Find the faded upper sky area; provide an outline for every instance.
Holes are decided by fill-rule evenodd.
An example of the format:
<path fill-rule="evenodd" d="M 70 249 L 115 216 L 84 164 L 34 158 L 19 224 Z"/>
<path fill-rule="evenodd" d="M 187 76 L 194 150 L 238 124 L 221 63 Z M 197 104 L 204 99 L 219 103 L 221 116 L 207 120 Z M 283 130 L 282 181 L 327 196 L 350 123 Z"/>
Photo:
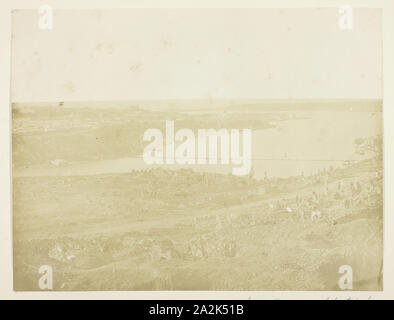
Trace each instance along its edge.
<path fill-rule="evenodd" d="M 39 12 L 30 10 L 14 11 L 12 23 L 12 102 L 92 100 L 174 99 L 235 99 L 240 98 L 259 99 L 320 98 L 382 98 L 382 48 L 381 11 L 377 9 L 353 9 L 353 30 L 341 30 L 338 25 L 339 14 L 338 8 L 328 9 L 135 9 L 113 10 L 54 10 L 53 30 L 40 30 L 38 26 Z"/>

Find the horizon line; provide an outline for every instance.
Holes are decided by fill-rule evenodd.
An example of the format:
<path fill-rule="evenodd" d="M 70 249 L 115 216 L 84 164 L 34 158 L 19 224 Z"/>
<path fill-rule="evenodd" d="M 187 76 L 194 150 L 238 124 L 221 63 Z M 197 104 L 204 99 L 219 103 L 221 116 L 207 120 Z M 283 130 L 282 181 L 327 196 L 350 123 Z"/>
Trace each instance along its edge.
<path fill-rule="evenodd" d="M 208 102 L 223 101 L 245 101 L 268 102 L 279 102 L 316 101 L 382 101 L 384 98 L 178 98 L 172 99 L 160 98 L 155 99 L 131 99 L 123 100 L 119 99 L 115 100 L 53 100 L 31 101 L 11 101 L 10 104 L 22 104 L 57 103 L 61 102 L 66 103 L 96 102 L 100 103 L 109 102 L 159 102 L 180 101 L 178 102 L 187 101 L 204 101 Z"/>

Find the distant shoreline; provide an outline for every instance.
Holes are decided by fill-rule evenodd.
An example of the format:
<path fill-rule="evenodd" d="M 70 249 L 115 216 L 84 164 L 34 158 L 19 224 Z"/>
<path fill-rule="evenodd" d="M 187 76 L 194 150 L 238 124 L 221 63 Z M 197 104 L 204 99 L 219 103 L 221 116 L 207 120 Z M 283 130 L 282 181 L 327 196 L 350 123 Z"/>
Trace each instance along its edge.
<path fill-rule="evenodd" d="M 74 101 L 42 102 L 16 102 L 12 103 L 12 108 L 40 107 L 77 108 L 118 109 L 127 109 L 131 108 L 153 110 L 157 111 L 164 110 L 168 111 L 201 110 L 222 110 L 241 111 L 245 109 L 251 110 L 278 111 L 311 110 L 322 111 L 322 110 L 347 111 L 382 112 L 383 99 L 294 99 L 296 100 L 280 99 L 259 100 L 245 99 L 223 100 L 222 99 L 212 100 L 197 100 L 141 100 L 119 101 Z"/>

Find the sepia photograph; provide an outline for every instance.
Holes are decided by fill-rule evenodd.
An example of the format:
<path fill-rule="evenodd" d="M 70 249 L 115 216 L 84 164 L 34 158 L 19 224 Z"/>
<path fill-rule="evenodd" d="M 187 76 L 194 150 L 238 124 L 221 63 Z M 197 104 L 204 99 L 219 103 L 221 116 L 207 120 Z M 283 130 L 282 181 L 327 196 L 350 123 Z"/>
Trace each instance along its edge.
<path fill-rule="evenodd" d="M 346 5 L 328 8 L 194 8 L 58 9 L 43 5 L 36 9 L 16 9 L 11 11 L 11 104 L 12 230 L 13 290 L 18 292 L 50 290 L 57 291 L 383 291 L 384 170 L 383 159 L 383 49 L 382 10 L 378 8 L 359 8 Z"/>

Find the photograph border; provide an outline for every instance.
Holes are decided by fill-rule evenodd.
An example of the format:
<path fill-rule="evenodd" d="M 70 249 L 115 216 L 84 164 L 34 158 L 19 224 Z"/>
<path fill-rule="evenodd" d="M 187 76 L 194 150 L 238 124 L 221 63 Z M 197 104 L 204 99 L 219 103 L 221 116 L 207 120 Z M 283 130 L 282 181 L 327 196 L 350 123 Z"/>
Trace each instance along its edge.
<path fill-rule="evenodd" d="M 191 299 L 195 300 L 210 299 L 247 299 L 251 300 L 264 299 L 340 300 L 345 299 L 394 299 L 394 218 L 393 214 L 394 204 L 394 197 L 390 197 L 394 192 L 394 129 L 392 125 L 394 117 L 394 58 L 394 1 L 386 0 L 348 0 L 344 1 L 328 0 L 266 0 L 262 1 L 254 0 L 216 0 L 206 1 L 176 0 L 158 1 L 136 0 L 132 1 L 118 0 L 50 0 L 46 1 L 34 0 L 5 0 L 0 3 L 0 51 L 1 55 L 0 64 L 0 100 L 2 107 L 0 115 L 0 144 L 2 152 L 0 158 L 1 195 L 0 202 L 0 299 L 160 299 Z M 12 242 L 12 208 L 11 145 L 11 102 L 10 98 L 11 68 L 11 11 L 17 9 L 37 9 L 44 4 L 50 5 L 54 9 L 99 9 L 122 8 L 334 8 L 343 5 L 350 5 L 356 8 L 382 8 L 383 48 L 383 142 L 384 199 L 383 246 L 384 250 L 383 277 L 383 291 L 223 291 L 102 291 L 68 292 L 49 291 L 35 292 L 14 292 L 13 287 Z"/>

